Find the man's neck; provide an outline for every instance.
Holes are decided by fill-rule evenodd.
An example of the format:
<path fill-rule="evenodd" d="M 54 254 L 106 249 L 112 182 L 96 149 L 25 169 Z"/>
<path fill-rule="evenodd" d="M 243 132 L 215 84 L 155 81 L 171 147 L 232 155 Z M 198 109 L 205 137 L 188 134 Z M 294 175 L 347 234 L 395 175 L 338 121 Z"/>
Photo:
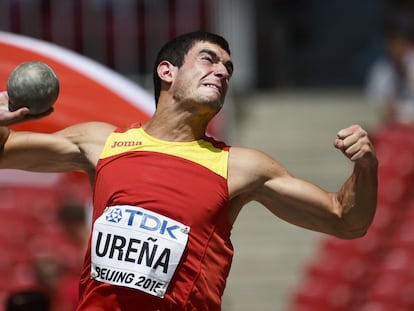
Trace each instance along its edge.
<path fill-rule="evenodd" d="M 156 138 L 164 140 L 181 142 L 192 141 L 204 138 L 207 125 L 211 118 L 186 110 L 175 111 L 171 111 L 171 109 L 162 109 L 158 108 L 152 118 L 148 122 L 143 125 L 143 128 L 147 133 Z"/>

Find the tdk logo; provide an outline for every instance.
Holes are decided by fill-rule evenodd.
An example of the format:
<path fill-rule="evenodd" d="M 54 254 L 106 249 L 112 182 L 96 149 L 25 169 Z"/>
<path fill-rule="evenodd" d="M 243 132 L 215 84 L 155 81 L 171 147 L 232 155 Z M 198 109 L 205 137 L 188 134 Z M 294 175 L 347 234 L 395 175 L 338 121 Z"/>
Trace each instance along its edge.
<path fill-rule="evenodd" d="M 122 210 L 119 208 L 115 208 L 107 215 L 106 216 L 106 220 L 109 222 L 115 223 L 119 223 L 121 221 L 122 217 Z"/>
<path fill-rule="evenodd" d="M 129 214 L 129 216 L 125 216 L 128 218 L 127 223 L 128 226 L 137 226 L 141 229 L 153 232 L 158 232 L 163 235 L 168 235 L 170 238 L 177 239 L 176 234 L 175 236 L 174 231 L 180 229 L 179 225 L 173 224 L 169 224 L 167 220 L 162 218 L 159 218 L 155 215 L 146 213 L 138 210 L 130 209 L 125 209 L 125 213 Z M 122 218 L 122 214 L 120 217 Z"/>

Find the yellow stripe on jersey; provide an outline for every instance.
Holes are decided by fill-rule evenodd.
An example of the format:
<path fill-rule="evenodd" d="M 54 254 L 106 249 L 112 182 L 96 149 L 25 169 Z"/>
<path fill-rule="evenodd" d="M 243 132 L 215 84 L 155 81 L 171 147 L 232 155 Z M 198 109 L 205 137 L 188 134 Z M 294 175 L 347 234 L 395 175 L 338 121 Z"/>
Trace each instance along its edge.
<path fill-rule="evenodd" d="M 188 142 L 171 142 L 157 139 L 149 135 L 141 128 L 133 128 L 123 132 L 113 132 L 108 138 L 100 158 L 102 159 L 126 152 L 141 151 L 149 151 L 162 153 L 179 157 L 199 164 L 207 168 L 225 178 L 227 178 L 228 156 L 228 151 L 215 147 L 209 142 L 204 140 L 200 140 Z"/>

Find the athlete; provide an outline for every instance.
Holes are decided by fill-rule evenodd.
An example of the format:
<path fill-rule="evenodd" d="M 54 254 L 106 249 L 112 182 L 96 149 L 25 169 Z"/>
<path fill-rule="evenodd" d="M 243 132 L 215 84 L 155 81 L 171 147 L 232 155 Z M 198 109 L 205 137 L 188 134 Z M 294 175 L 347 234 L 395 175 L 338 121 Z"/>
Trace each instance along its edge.
<path fill-rule="evenodd" d="M 353 173 L 336 193 L 328 192 L 313 184 L 293 176 L 276 160 L 258 150 L 228 146 L 207 136 L 206 129 L 209 122 L 222 108 L 233 70 L 228 43 L 221 36 L 204 32 L 194 32 L 177 37 L 168 43 L 159 51 L 154 68 L 154 85 L 157 108 L 151 119 L 142 125 L 134 124 L 126 128 L 117 128 L 111 124 L 91 122 L 74 125 L 52 134 L 12 131 L 6 125 L 25 121 L 29 111 L 26 107 L 12 113 L 7 109 L 8 97 L 6 92 L 1 93 L 0 138 L 3 147 L 0 159 L 0 167 L 41 172 L 85 171 L 90 178 L 94 189 L 93 226 L 80 283 L 80 302 L 77 310 L 216 310 L 221 310 L 221 299 L 231 264 L 233 252 L 230 239 L 231 228 L 244 204 L 254 200 L 259 202 L 276 216 L 298 226 L 346 239 L 358 238 L 365 234 L 373 219 L 376 207 L 378 162 L 372 145 L 365 130 L 356 124 L 340 130 L 333 145 L 355 164 Z"/>

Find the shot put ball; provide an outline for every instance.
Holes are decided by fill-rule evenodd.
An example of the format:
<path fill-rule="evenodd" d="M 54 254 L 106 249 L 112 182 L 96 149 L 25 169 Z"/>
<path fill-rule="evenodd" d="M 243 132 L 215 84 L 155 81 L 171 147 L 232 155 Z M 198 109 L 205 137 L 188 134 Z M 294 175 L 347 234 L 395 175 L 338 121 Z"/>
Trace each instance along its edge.
<path fill-rule="evenodd" d="M 7 90 L 9 98 L 9 110 L 14 111 L 22 107 L 28 107 L 30 110 L 30 114 L 35 115 L 43 113 L 53 106 L 58 97 L 60 88 L 59 81 L 53 69 L 44 63 L 37 61 L 30 61 L 22 63 L 15 68 L 10 75 L 7 82 Z"/>

